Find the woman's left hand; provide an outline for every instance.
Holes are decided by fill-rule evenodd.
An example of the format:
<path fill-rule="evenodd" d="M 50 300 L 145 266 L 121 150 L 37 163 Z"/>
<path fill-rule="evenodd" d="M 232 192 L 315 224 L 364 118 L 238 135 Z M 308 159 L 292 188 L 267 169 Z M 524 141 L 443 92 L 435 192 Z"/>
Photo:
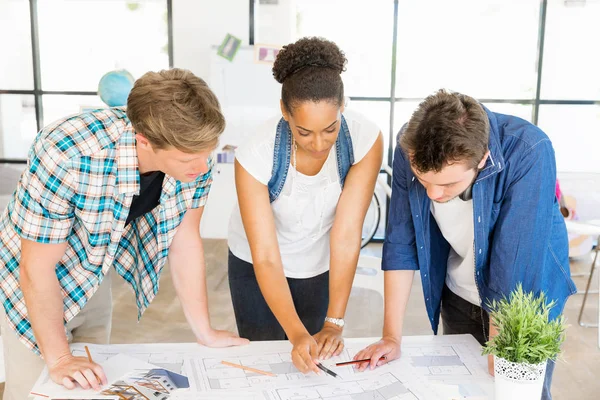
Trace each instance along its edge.
<path fill-rule="evenodd" d="M 332 326 L 326 323 L 322 330 L 313 336 L 318 345 L 318 351 L 317 351 L 319 360 L 329 359 L 330 357 L 339 355 L 342 351 L 344 347 L 344 343 L 342 335 L 343 331 L 342 328 L 336 326 Z"/>

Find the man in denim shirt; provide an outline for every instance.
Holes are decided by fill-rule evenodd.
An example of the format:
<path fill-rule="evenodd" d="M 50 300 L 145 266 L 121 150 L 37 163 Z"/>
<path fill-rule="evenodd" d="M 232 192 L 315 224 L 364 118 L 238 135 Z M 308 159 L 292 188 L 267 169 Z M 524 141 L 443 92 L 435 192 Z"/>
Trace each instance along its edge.
<path fill-rule="evenodd" d="M 521 282 L 525 291 L 544 292 L 558 304 L 551 311 L 551 319 L 561 314 L 568 296 L 577 291 L 570 277 L 567 231 L 555 197 L 556 169 L 554 151 L 549 138 L 537 127 L 517 117 L 493 113 L 469 96 L 441 90 L 424 100 L 400 133 L 393 164 L 393 184 L 388 226 L 383 251 L 386 293 L 383 339 L 357 354 L 356 359 L 371 358 L 371 362 L 360 365 L 361 369 L 378 365 L 399 357 L 404 315 L 415 271 L 420 270 L 427 312 L 433 331 L 437 334 L 441 311 L 444 334 L 471 334 L 483 345 L 495 332 L 488 316 L 490 302 L 505 297 Z M 544 387 L 543 399 L 550 399 L 550 386 L 554 363 L 549 362 Z M 387 355 L 387 361 L 378 361 L 382 355 Z M 493 374 L 493 365 L 490 357 L 489 368 Z"/>

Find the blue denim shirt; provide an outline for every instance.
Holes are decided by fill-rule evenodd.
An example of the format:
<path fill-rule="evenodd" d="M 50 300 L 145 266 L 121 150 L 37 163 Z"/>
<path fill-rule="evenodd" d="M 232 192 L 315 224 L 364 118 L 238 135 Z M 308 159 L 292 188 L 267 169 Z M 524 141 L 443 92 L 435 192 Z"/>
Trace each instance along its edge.
<path fill-rule="evenodd" d="M 271 203 L 276 200 L 282 190 L 286 180 L 292 154 L 292 134 L 288 123 L 285 119 L 281 118 L 277 126 L 274 147 L 272 175 L 268 185 L 269 196 Z M 336 157 L 339 177 L 342 190 L 344 185 L 346 176 L 350 168 L 354 163 L 354 155 L 352 139 L 344 115 L 341 116 L 340 129 L 336 141 Z"/>
<path fill-rule="evenodd" d="M 551 312 L 551 318 L 556 318 L 562 311 L 567 298 L 577 290 L 570 276 L 566 227 L 555 197 L 556 171 L 554 151 L 550 140 L 539 128 L 517 117 L 494 113 L 486 109 L 490 124 L 489 158 L 477 177 L 472 190 L 473 199 L 475 278 L 483 306 L 487 311 L 489 301 L 498 300 L 509 294 L 521 281 L 525 290 L 538 294 L 543 291 L 558 303 Z M 427 312 L 433 331 L 437 333 L 440 312 L 441 296 L 445 281 L 450 246 L 443 236 L 430 211 L 431 202 L 424 187 L 413 174 L 406 156 L 397 145 L 393 165 L 393 183 L 388 226 L 383 249 L 382 270 L 420 270 Z"/>

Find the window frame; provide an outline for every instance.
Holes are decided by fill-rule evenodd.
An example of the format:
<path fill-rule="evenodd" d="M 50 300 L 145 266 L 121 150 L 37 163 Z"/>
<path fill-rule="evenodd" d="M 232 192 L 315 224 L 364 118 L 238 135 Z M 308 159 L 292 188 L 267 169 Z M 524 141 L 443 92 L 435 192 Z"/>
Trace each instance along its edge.
<path fill-rule="evenodd" d="M 42 96 L 47 95 L 97 95 L 98 93 L 94 91 L 52 91 L 42 90 L 42 84 L 40 62 L 39 39 L 38 0 L 29 0 L 31 39 L 31 53 L 33 64 L 33 82 L 34 88 L 31 90 L 6 90 L 0 87 L 0 94 L 34 95 L 35 111 L 37 128 L 38 132 L 43 128 L 43 107 Z M 173 18 L 172 0 L 166 0 L 167 12 L 168 44 L 168 52 L 169 68 L 173 68 L 173 27 L 172 16 Z M 24 159 L 0 158 L 0 163 L 24 164 L 28 161 Z"/>
<path fill-rule="evenodd" d="M 600 99 L 592 100 L 541 99 L 542 72 L 544 53 L 548 0 L 540 0 L 537 44 L 536 57 L 537 69 L 535 87 L 535 97 L 530 99 L 483 98 L 477 99 L 483 103 L 504 103 L 524 105 L 530 105 L 532 109 L 531 121 L 534 125 L 538 124 L 540 105 L 600 105 Z M 411 101 L 420 102 L 424 98 L 414 98 L 398 96 L 396 92 L 396 69 L 398 56 L 397 52 L 398 34 L 398 15 L 402 5 L 402 0 L 389 0 L 394 2 L 392 48 L 390 49 L 392 53 L 391 78 L 391 84 L 389 96 L 383 97 L 358 97 L 348 96 L 353 101 L 375 101 L 388 102 L 390 107 L 390 118 L 388 127 L 382 127 L 382 131 L 387 128 L 388 140 L 389 145 L 387 151 L 387 164 L 392 166 L 394 147 L 391 145 L 394 141 L 396 133 L 394 129 L 394 121 L 395 103 Z M 258 0 L 249 0 L 249 31 L 250 45 L 254 45 L 257 12 Z M 376 238 L 374 242 L 381 242 L 384 238 Z M 388 175 L 388 183 L 391 187 L 391 177 Z M 386 209 L 389 209 L 389 197 L 386 204 Z M 385 223 L 387 227 L 388 218 L 385 214 Z M 382 168 L 381 172 L 385 172 Z"/>

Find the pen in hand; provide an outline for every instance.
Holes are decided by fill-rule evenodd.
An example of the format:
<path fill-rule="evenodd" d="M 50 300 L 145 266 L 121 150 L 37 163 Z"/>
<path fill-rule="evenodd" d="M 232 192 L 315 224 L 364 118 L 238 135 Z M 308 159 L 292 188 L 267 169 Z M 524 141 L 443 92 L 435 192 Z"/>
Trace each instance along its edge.
<path fill-rule="evenodd" d="M 337 374 L 326 367 L 319 363 L 317 363 L 316 366 L 321 370 L 333 377 L 336 378 L 340 377 Z"/>

